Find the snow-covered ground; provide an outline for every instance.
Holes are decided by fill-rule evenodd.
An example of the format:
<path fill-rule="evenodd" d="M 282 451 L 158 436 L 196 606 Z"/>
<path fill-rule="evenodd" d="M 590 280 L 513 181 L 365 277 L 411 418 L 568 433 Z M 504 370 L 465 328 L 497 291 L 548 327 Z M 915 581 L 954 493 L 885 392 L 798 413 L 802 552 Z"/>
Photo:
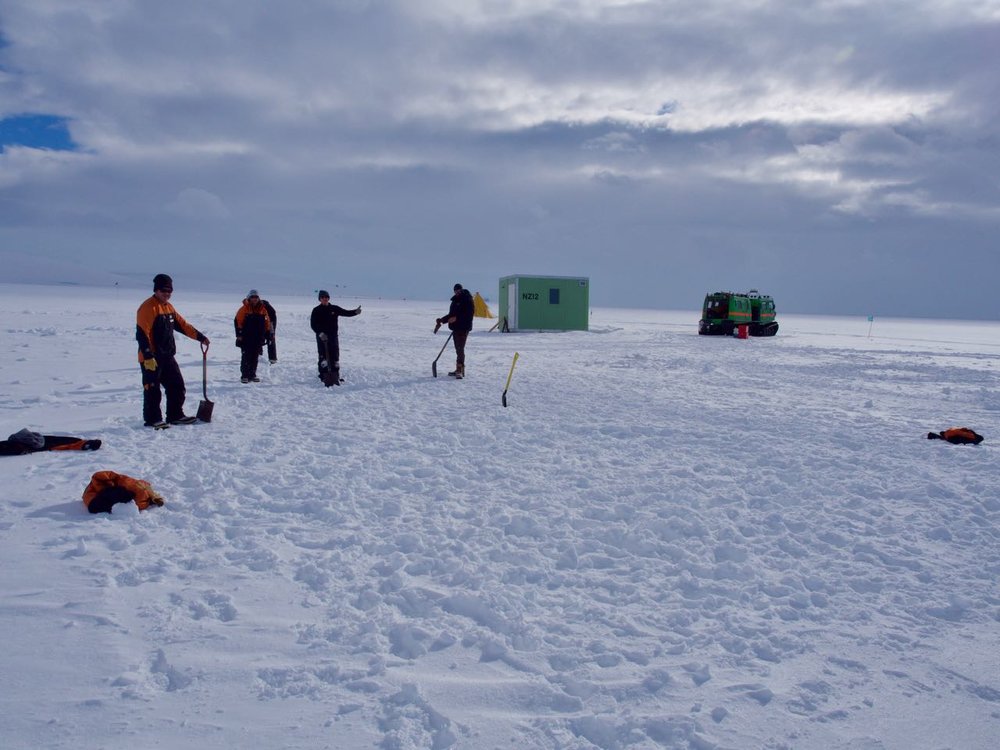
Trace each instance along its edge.
<path fill-rule="evenodd" d="M 445 339 L 430 332 L 446 304 L 362 299 L 363 315 L 340 323 L 344 387 L 325 389 L 316 377 L 309 297 L 271 297 L 279 312 L 279 364 L 261 364 L 262 383 L 242 386 L 231 322 L 240 300 L 176 290 L 174 302 L 181 314 L 211 337 L 208 396 L 216 403 L 213 422 L 155 432 L 142 427 L 133 313 L 145 294 L 110 290 L 0 285 L 0 438 L 21 428 L 104 439 L 100 452 L 0 457 L 0 744 L 5 748 L 630 748 L 986 749 L 998 747 L 1000 727 L 1000 324 L 878 319 L 855 319 L 781 315 L 777 338 L 745 340 L 697 336 L 697 313 L 594 309 L 590 332 L 491 334 L 482 320 L 469 340 L 466 381 L 431 377 L 431 363 Z M 105 468 L 147 479 L 167 498 L 164 508 L 90 516 L 79 498 L 92 473 Z M 192 414 L 201 396 L 201 357 L 195 341 L 177 337 Z M 987 436 L 978 448 L 925 440 L 926 432 L 964 424 Z M 500 396 L 514 351 L 521 353 L 504 409 Z"/>

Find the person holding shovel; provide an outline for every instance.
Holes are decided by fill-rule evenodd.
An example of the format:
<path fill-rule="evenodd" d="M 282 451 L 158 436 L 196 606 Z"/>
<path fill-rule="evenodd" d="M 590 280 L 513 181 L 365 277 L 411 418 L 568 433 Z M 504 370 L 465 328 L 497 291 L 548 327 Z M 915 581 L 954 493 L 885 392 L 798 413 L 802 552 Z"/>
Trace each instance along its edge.
<path fill-rule="evenodd" d="M 182 374 L 176 360 L 175 330 L 201 343 L 206 351 L 210 340 L 186 321 L 174 308 L 170 302 L 173 286 L 171 277 L 165 274 L 157 274 L 154 278 L 154 294 L 142 303 L 137 312 L 136 338 L 138 345 L 138 359 L 142 375 L 143 391 L 143 416 L 145 426 L 160 428 L 164 426 L 161 408 L 161 385 L 166 394 L 166 415 L 168 424 L 188 424 L 196 421 L 196 417 L 186 416 L 183 411 L 186 390 Z"/>
<path fill-rule="evenodd" d="M 343 383 L 340 377 L 338 317 L 352 317 L 361 314 L 361 305 L 353 310 L 348 310 L 336 305 L 330 304 L 330 293 L 321 289 L 318 293 L 319 304 L 313 308 L 311 315 L 311 327 L 317 338 L 319 378 L 328 386 Z"/>
<path fill-rule="evenodd" d="M 454 294 L 451 299 L 449 313 L 436 319 L 435 334 L 445 322 L 452 332 L 456 356 L 456 369 L 447 375 L 458 379 L 465 378 L 465 345 L 472 328 L 475 308 L 473 299 L 469 291 L 463 288 L 462 284 L 456 283 L 453 288 Z"/>

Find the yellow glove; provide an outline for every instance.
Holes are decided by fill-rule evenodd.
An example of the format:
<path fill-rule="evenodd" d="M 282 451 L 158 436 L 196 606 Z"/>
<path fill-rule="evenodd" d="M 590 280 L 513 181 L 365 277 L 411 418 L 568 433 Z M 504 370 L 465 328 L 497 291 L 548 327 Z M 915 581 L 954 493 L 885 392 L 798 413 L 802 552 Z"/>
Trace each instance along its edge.
<path fill-rule="evenodd" d="M 155 358 L 148 358 L 143 361 L 143 365 L 148 371 L 154 372 L 157 367 L 157 363 Z"/>

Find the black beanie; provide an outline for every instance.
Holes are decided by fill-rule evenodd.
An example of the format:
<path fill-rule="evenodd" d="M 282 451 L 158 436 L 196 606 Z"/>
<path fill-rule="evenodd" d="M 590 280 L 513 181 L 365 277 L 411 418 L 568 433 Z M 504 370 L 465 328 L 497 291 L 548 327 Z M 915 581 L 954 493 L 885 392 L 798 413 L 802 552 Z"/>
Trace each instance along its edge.
<path fill-rule="evenodd" d="M 172 278 L 168 275 L 164 274 L 157 274 L 153 279 L 154 291 L 168 288 L 172 290 L 173 286 Z"/>
<path fill-rule="evenodd" d="M 463 287 L 460 283 L 456 283 L 453 288 L 453 291 L 457 292 L 463 289 Z"/>
<path fill-rule="evenodd" d="M 330 299 L 330 295 L 328 291 L 320 289 L 318 293 L 318 299 L 325 297 Z"/>

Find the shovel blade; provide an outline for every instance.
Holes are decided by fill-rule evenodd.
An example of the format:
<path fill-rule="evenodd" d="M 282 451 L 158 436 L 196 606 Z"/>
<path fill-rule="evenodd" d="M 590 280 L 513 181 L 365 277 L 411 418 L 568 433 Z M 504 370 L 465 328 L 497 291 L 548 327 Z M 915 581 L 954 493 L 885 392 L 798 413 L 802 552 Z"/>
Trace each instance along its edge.
<path fill-rule="evenodd" d="M 214 402 L 207 400 L 200 400 L 197 412 L 197 417 L 200 421 L 207 422 L 211 422 L 212 415 L 214 407 Z"/>

